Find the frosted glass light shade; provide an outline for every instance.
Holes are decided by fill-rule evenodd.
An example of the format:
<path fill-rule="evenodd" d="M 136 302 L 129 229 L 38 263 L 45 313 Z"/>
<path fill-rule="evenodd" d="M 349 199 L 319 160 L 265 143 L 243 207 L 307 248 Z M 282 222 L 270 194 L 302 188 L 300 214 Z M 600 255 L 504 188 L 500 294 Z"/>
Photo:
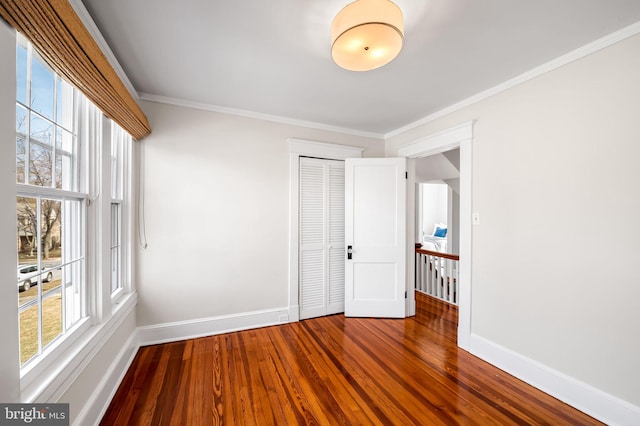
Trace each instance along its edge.
<path fill-rule="evenodd" d="M 332 58 L 340 67 L 353 71 L 368 71 L 382 66 L 393 60 L 401 51 L 403 43 L 403 14 L 399 7 L 389 0 L 357 0 L 342 9 L 334 19 L 331 30 L 332 46 Z"/>

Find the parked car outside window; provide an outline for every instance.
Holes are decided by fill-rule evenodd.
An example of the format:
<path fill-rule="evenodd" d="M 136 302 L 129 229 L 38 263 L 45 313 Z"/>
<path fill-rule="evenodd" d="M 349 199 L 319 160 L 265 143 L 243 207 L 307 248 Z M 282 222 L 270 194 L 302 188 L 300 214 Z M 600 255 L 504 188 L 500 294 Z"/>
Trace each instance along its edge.
<path fill-rule="evenodd" d="M 17 276 L 18 283 L 18 287 L 19 291 L 27 291 L 33 285 L 37 284 L 39 276 L 43 274 L 38 272 L 37 265 L 27 264 L 23 264 L 17 266 L 18 278 Z M 43 282 L 49 282 L 53 279 L 53 275 L 50 270 L 42 279 Z M 42 267 L 43 272 L 46 267 Z"/>

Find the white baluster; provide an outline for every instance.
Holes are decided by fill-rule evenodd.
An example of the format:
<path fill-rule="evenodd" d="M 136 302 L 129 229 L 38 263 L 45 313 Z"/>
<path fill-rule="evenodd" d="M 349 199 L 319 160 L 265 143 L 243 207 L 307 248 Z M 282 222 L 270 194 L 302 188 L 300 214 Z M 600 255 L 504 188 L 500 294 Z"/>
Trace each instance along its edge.
<path fill-rule="evenodd" d="M 453 302 L 453 260 L 449 259 L 447 259 L 447 275 L 446 279 L 447 287 L 447 302 Z"/>
<path fill-rule="evenodd" d="M 458 288 L 459 283 L 458 276 L 458 272 L 459 262 L 457 261 L 455 262 L 454 277 L 454 287 L 453 285 L 454 297 L 453 301 L 457 306 L 458 302 L 458 293 L 459 295 Z"/>
<path fill-rule="evenodd" d="M 458 279 L 459 260 L 446 258 L 437 255 L 416 253 L 416 278 L 415 289 L 431 296 L 452 304 L 458 305 L 459 286 Z"/>
<path fill-rule="evenodd" d="M 417 253 L 416 258 L 416 273 L 417 287 L 420 291 L 424 291 L 423 288 L 422 266 L 422 255 L 421 253 Z"/>

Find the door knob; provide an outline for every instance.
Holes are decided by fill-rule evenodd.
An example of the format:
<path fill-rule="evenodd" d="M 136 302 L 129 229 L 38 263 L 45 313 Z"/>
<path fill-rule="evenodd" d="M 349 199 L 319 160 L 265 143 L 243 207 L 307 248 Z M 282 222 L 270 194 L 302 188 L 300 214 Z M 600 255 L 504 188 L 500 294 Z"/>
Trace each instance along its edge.
<path fill-rule="evenodd" d="M 352 254 L 353 250 L 351 245 L 347 246 L 347 259 L 350 260 L 352 259 Z"/>

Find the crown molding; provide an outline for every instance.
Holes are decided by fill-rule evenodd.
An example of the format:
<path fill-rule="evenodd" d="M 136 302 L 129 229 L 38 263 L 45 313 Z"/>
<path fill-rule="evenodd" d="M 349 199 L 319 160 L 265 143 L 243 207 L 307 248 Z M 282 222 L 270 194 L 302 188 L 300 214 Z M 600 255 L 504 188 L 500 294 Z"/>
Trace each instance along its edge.
<path fill-rule="evenodd" d="M 320 123 L 289 118 L 287 117 L 267 114 L 251 111 L 209 104 L 196 102 L 175 98 L 162 96 L 140 92 L 140 98 L 141 100 L 178 106 L 226 114 L 239 116 L 278 123 L 282 124 L 315 129 L 376 139 L 384 142 L 384 135 L 372 132 L 368 132 Z"/>
<path fill-rule="evenodd" d="M 518 76 L 452 105 L 407 125 L 387 133 L 383 136 L 385 140 L 401 134 L 460 110 L 521 84 L 566 65 L 619 42 L 640 33 L 640 21 L 626 27 L 543 64 Z"/>

